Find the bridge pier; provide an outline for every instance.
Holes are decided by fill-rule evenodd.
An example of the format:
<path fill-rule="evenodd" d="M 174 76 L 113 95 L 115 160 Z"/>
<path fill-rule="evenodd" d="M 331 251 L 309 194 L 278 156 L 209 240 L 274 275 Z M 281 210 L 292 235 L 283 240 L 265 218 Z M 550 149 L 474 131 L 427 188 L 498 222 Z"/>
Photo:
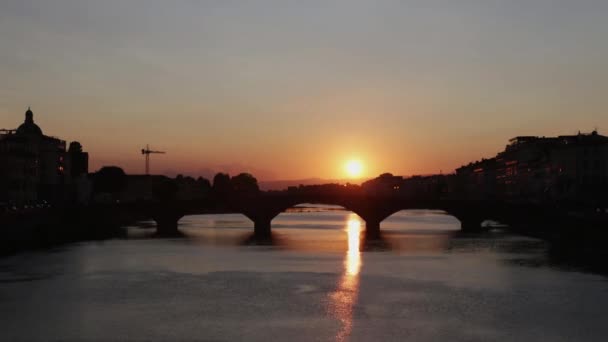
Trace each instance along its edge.
<path fill-rule="evenodd" d="M 445 211 L 450 215 L 451 215 L 460 221 L 461 227 L 461 231 L 467 233 L 474 233 L 483 232 L 489 229 L 482 227 L 482 223 L 490 216 L 487 210 L 482 209 L 473 207 L 466 207 L 462 206 L 458 208 L 451 208 Z"/>
<path fill-rule="evenodd" d="M 254 220 L 254 236 L 258 239 L 267 239 L 271 238 L 271 220 L 269 219 L 258 219 Z"/>
<path fill-rule="evenodd" d="M 365 238 L 368 240 L 376 240 L 380 239 L 380 221 L 374 220 L 366 220 L 365 223 L 366 223 L 365 228 Z"/>
<path fill-rule="evenodd" d="M 153 218 L 157 224 L 157 235 L 164 236 L 179 236 L 180 234 L 178 227 L 178 222 L 183 215 L 167 210 L 168 211 L 159 213 Z"/>
<path fill-rule="evenodd" d="M 484 219 L 476 218 L 469 218 L 465 219 L 461 219 L 461 229 L 463 232 L 470 233 L 476 233 L 486 231 L 484 230 L 488 230 L 482 226 Z"/>
<path fill-rule="evenodd" d="M 174 236 L 179 235 L 178 226 L 178 219 L 158 219 L 156 220 L 157 226 L 157 234 L 163 236 Z"/>

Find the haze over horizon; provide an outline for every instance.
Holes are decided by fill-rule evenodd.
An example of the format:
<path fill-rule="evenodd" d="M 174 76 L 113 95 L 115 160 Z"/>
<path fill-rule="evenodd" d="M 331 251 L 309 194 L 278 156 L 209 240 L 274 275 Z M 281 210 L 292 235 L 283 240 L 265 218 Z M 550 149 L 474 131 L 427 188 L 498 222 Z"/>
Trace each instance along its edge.
<path fill-rule="evenodd" d="M 199 175 L 214 172 L 250 172 L 262 181 L 314 178 L 345 179 L 344 164 L 351 159 L 362 160 L 364 179 L 386 172 L 403 175 L 450 172 L 464 163 L 495 155 L 516 135 L 551 136 L 593 131 L 608 132 L 608 39 L 608 2 L 595 0 L 463 1 L 255 1 L 176 1 L 8 0 L 0 3 L 0 128 L 15 128 L 21 123 L 27 106 L 31 106 L 37 123 L 46 134 L 81 143 L 91 156 L 91 171 L 103 165 L 118 165 L 130 173 L 143 173 L 142 146 L 167 151 L 166 155 L 152 157 L 152 173 Z"/>

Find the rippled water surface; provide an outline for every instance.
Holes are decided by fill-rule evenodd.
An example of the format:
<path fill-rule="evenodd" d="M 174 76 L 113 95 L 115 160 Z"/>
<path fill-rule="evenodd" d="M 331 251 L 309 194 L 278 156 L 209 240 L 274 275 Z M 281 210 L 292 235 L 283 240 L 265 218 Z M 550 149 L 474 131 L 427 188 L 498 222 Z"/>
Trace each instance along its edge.
<path fill-rule="evenodd" d="M 256 246 L 244 244 L 252 230 L 252 223 L 240 215 L 185 216 L 179 223 L 185 238 L 153 239 L 153 229 L 138 227 L 129 228 L 129 238 L 76 244 L 50 250 L 25 253 L 0 259 L 0 340 L 80 340 L 341 341 L 489 341 L 608 341 L 608 284 L 605 277 L 554 265 L 547 257 L 547 245 L 542 241 L 495 231 L 479 235 L 463 235 L 458 232 L 459 222 L 454 218 L 435 211 L 403 211 L 382 222 L 384 240 L 380 242 L 363 242 L 359 236 L 365 225 L 356 215 L 329 206 L 281 214 L 273 222 L 274 246 Z"/>

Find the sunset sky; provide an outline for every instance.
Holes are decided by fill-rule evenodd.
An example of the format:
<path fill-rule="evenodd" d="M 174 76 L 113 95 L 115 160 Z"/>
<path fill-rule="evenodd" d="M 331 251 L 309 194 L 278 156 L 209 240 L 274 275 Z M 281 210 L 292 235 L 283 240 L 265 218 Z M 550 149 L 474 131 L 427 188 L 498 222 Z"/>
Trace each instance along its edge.
<path fill-rule="evenodd" d="M 91 171 L 103 165 L 119 165 L 129 173 L 143 173 L 144 161 L 139 151 L 146 144 L 169 153 L 152 157 L 153 173 L 205 175 L 218 171 L 251 172 L 259 179 L 346 178 L 345 165 L 351 158 L 362 161 L 364 178 L 387 172 L 403 175 L 451 172 L 459 165 L 498 153 L 512 136 L 573 134 L 598 130 L 608 135 L 608 0 L 358 1 L 293 1 L 39 0 L 1 0 L 0 5 L 0 128 L 17 128 L 29 104 L 43 133 L 81 142 L 91 156 Z"/>

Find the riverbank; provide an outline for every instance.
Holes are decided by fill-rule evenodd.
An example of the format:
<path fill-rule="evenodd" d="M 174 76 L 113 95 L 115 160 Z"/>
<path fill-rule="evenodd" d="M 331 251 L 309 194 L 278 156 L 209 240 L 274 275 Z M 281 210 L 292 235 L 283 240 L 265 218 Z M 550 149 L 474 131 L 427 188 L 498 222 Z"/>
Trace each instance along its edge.
<path fill-rule="evenodd" d="M 87 207 L 45 208 L 9 214 L 0 216 L 0 233 L 3 237 L 0 241 L 0 255 L 7 255 L 26 250 L 44 248 L 72 242 L 92 240 L 99 240 L 124 236 L 124 225 L 135 222 L 137 218 L 118 215 L 116 210 L 107 206 L 90 206 Z"/>

